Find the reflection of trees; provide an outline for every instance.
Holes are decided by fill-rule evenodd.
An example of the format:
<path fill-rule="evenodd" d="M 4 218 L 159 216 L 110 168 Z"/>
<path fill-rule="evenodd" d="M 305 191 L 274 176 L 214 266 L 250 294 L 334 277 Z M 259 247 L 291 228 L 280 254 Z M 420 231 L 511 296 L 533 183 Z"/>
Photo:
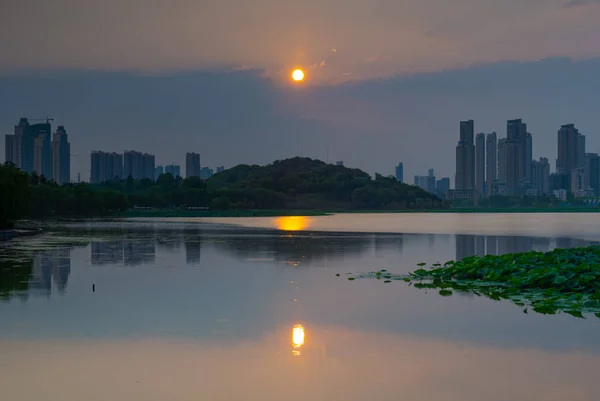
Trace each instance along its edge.
<path fill-rule="evenodd" d="M 33 267 L 33 258 L 21 258 L 19 259 L 14 259 L 0 260 L 0 298 L 5 299 L 9 299 L 11 295 L 16 292 L 27 292 L 29 285 L 29 281 Z"/>
<path fill-rule="evenodd" d="M 533 250 L 545 252 L 549 251 L 554 248 L 560 248 L 583 247 L 599 243 L 598 242 L 566 238 L 557 238 L 553 240 L 541 237 L 511 236 L 487 236 L 465 235 L 456 235 L 456 261 L 470 256 L 499 255 L 514 253 L 528 252 Z"/>
<path fill-rule="evenodd" d="M 356 256 L 370 249 L 380 250 L 384 248 L 395 247 L 400 251 L 405 237 L 401 235 L 385 235 L 363 234 L 352 235 L 336 234 L 321 234 L 299 233 L 286 235 L 277 234 L 269 235 L 262 235 L 230 236 L 214 242 L 216 247 L 243 259 L 256 258 L 271 258 L 277 261 L 295 264 L 310 263 L 316 261 Z"/>

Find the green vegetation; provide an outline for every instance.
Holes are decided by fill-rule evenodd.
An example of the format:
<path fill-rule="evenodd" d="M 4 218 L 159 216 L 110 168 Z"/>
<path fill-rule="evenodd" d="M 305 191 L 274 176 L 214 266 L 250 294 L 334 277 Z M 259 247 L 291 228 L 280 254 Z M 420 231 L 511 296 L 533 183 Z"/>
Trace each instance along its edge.
<path fill-rule="evenodd" d="M 583 313 L 591 313 L 600 318 L 600 246 L 593 246 L 585 248 L 557 249 L 544 253 L 536 251 L 514 254 L 467 257 L 460 261 L 449 261 L 442 265 L 438 263 L 432 265 L 429 270 L 422 267 L 426 263 L 420 263 L 421 268 L 407 275 L 396 275 L 384 270 L 370 273 L 348 276 L 349 280 L 372 278 L 383 280 L 387 283 L 397 280 L 404 281 L 417 288 L 438 289 L 441 296 L 451 296 L 453 291 L 470 293 L 496 300 L 506 299 L 523 308 L 526 314 L 530 309 L 541 314 L 553 314 L 564 312 L 583 319 Z"/>
<path fill-rule="evenodd" d="M 7 164 L 0 167 L 0 229 L 13 227 L 15 221 L 25 213 L 27 204 L 23 201 L 29 199 L 29 193 L 28 176 L 15 167 Z"/>
<path fill-rule="evenodd" d="M 268 210 L 252 209 L 242 210 L 238 209 L 222 210 L 194 210 L 188 209 L 177 208 L 173 209 L 129 209 L 120 215 L 121 217 L 132 218 L 168 218 L 173 217 L 177 218 L 188 217 L 266 217 L 289 216 L 322 216 L 328 214 L 324 212 L 315 210 Z"/>
<path fill-rule="evenodd" d="M 83 183 L 59 185 L 35 174 L 27 175 L 10 164 L 0 165 L 0 228 L 11 227 L 18 218 L 76 217 L 120 215 L 126 211 L 128 216 L 266 216 L 300 214 L 323 214 L 322 210 L 405 209 L 448 208 L 448 203 L 417 187 L 403 184 L 377 174 L 374 180 L 362 170 L 336 166 L 307 158 L 295 158 L 275 162 L 266 166 L 239 165 L 205 180 L 195 177 L 184 179 L 163 173 L 156 181 L 150 179 L 136 180 L 131 179 L 94 184 Z"/>

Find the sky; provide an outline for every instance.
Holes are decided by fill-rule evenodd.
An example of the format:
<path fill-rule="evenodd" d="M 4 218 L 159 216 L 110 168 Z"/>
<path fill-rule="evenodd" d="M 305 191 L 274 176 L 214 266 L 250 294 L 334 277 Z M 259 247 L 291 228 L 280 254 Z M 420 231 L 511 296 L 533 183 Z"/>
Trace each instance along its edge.
<path fill-rule="evenodd" d="M 496 132 L 504 138 L 508 119 L 523 118 L 534 138 L 534 157 L 556 158 L 557 131 L 561 124 L 574 122 L 587 137 L 588 151 L 600 151 L 600 144 L 594 134 L 600 127 L 596 114 L 599 89 L 600 43 L 600 0 L 305 0 L 301 2 L 274 0 L 169 0 L 107 0 L 100 2 L 72 0 L 1 0 L 0 5 L 0 134 L 10 133 L 20 117 L 39 118 L 50 116 L 66 127 L 72 146 L 72 175 L 88 179 L 90 150 L 122 151 L 129 148 L 156 154 L 157 164 L 184 163 L 186 151 L 200 152 L 203 165 L 265 164 L 274 160 L 300 155 L 332 161 L 340 160 L 371 173 L 393 174 L 396 163 L 405 162 L 405 181 L 434 167 L 437 176 L 454 176 L 454 158 L 460 120 L 474 119 L 476 132 Z M 304 68 L 307 80 L 294 85 L 289 77 L 293 68 Z M 0 160 L 4 159 L 4 142 L 0 142 Z"/>

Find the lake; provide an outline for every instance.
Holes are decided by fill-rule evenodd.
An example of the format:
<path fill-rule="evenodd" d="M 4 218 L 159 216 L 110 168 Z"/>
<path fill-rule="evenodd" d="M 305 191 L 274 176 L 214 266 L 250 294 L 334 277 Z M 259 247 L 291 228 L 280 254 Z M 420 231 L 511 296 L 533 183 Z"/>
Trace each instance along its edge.
<path fill-rule="evenodd" d="M 417 270 L 417 263 L 453 260 L 473 255 L 496 254 L 592 245 L 600 242 L 600 214 L 346 214 L 305 218 L 137 219 L 106 222 L 80 222 L 51 227 L 42 235 L 0 244 L 0 386 L 5 400 L 117 401 L 158 400 L 310 400 L 345 401 L 364 400 L 459 401 L 472 400 L 599 401 L 598 368 L 600 361 L 600 318 L 578 319 L 566 314 L 550 316 L 527 313 L 514 304 L 468 294 L 440 297 L 437 291 L 417 289 L 402 282 L 384 283 L 377 280 L 347 281 L 345 274 L 385 269 L 396 274 Z"/>

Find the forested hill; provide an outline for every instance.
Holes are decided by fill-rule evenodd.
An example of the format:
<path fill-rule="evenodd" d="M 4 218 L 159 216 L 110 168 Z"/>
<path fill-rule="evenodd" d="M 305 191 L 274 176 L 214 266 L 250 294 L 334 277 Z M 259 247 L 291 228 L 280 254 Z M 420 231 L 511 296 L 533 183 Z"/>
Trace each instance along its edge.
<path fill-rule="evenodd" d="M 266 166 L 248 165 L 239 165 L 215 175 L 208 180 L 208 190 L 225 197 L 235 204 L 245 198 L 244 194 L 254 194 L 251 198 L 259 198 L 257 191 L 280 207 L 299 209 L 391 209 L 418 208 L 440 208 L 447 207 L 447 203 L 418 187 L 397 182 L 394 178 L 377 175 L 374 180 L 364 171 L 326 163 L 319 160 L 298 157 L 274 162 Z"/>

